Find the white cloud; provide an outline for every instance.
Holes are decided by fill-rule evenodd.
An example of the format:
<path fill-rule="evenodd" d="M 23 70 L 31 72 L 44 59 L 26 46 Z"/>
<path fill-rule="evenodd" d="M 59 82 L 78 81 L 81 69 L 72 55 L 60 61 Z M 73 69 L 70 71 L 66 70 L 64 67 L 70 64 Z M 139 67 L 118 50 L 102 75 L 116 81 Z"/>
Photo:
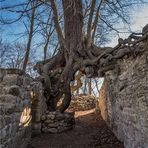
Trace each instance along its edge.
<path fill-rule="evenodd" d="M 133 16 L 132 20 L 133 20 L 131 25 L 130 27 L 132 32 L 141 32 L 143 27 L 147 24 L 148 24 L 148 5 L 146 5 L 144 6 L 136 9 L 132 12 Z M 118 44 L 118 36 L 114 36 L 114 37 L 110 44 L 108 44 L 108 46 L 112 46 L 113 47 Z M 119 34 L 122 39 L 123 37 L 123 39 L 128 37 L 129 35 L 129 33 L 121 33 Z M 126 32 L 129 30 L 123 30 Z"/>
<path fill-rule="evenodd" d="M 136 30 L 140 31 L 138 30 L 142 31 L 141 30 L 147 23 L 148 25 L 148 5 L 146 6 L 145 6 L 141 9 L 140 9 L 135 10 L 138 12 L 135 12 L 133 20 L 133 24 L 131 26 L 132 31 L 138 31 Z"/>

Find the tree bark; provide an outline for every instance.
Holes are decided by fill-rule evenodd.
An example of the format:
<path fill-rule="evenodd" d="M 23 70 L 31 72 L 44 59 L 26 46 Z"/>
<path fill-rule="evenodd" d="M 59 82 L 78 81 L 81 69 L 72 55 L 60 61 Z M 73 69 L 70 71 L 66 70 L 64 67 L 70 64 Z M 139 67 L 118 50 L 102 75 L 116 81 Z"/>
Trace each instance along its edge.
<path fill-rule="evenodd" d="M 56 31 L 57 33 L 58 38 L 61 48 L 65 47 L 64 46 L 64 37 L 59 23 L 59 19 L 57 7 L 55 1 L 56 0 L 50 0 L 52 9 L 53 11 L 54 16 L 53 17 L 54 22 Z"/>
<path fill-rule="evenodd" d="M 92 0 L 91 6 L 90 13 L 88 21 L 87 32 L 87 48 L 91 48 L 90 47 L 92 43 L 92 38 L 91 34 L 92 30 L 92 23 L 94 11 L 96 2 L 96 0 Z"/>
<path fill-rule="evenodd" d="M 25 60 L 24 58 L 23 66 L 22 70 L 25 71 L 26 71 L 26 68 L 28 63 L 29 57 L 31 46 L 33 34 L 34 28 L 34 23 L 35 19 L 34 21 L 35 16 L 36 6 L 35 8 L 33 3 L 32 13 L 31 17 L 31 21 L 29 35 L 28 40 L 27 47 L 25 55 Z"/>
<path fill-rule="evenodd" d="M 82 49 L 83 34 L 82 31 L 83 27 L 82 2 L 79 0 L 72 0 L 74 1 L 68 0 L 62 0 L 63 4 L 64 16 L 64 23 L 65 41 L 65 53 L 66 65 L 64 70 L 62 76 L 63 81 L 67 81 L 69 77 L 69 79 L 71 79 L 74 65 L 73 65 L 76 58 L 78 57 L 77 52 L 77 51 Z"/>
<path fill-rule="evenodd" d="M 88 92 L 90 96 L 92 93 L 91 80 L 91 78 L 89 78 L 88 85 Z"/>
<path fill-rule="evenodd" d="M 126 40 L 122 40 L 122 44 L 119 40 L 119 44 L 114 48 L 108 47 L 101 48 L 96 46 L 92 44 L 88 49 L 87 44 L 84 39 L 84 36 L 82 32 L 83 28 L 82 5 L 82 0 L 62 0 L 63 5 L 64 17 L 64 33 L 65 37 L 64 40 L 64 44 L 56 55 L 52 58 L 48 60 L 38 63 L 36 67 L 42 67 L 44 68 L 39 68 L 44 78 L 44 85 L 47 90 L 47 95 L 53 97 L 49 98 L 49 107 L 51 104 L 54 111 L 56 108 L 58 98 L 64 95 L 64 99 L 60 108 L 59 108 L 61 112 L 64 112 L 70 104 L 71 98 L 70 81 L 72 81 L 75 73 L 79 70 L 89 78 L 95 77 L 104 76 L 107 71 L 115 69 L 117 65 L 117 60 L 125 56 L 126 55 L 131 54 L 133 49 L 137 48 L 137 43 L 142 40 L 147 39 L 147 35 L 143 35 L 143 37 L 139 39 L 131 37 L 128 41 Z M 60 32 L 58 32 L 59 27 L 60 27 L 57 21 L 58 16 L 56 18 L 55 22 L 55 26 L 58 25 L 56 30 L 60 38 Z M 91 83 L 91 79 L 90 78 L 89 87 L 89 94 L 93 93 L 92 92 Z M 53 9 L 55 16 L 57 16 L 57 10 L 54 6 Z M 92 27 L 92 19 L 90 23 Z M 54 2 L 54 0 L 51 0 L 51 2 Z M 50 3 L 54 5 L 56 4 L 54 3 Z M 92 12 L 94 11 L 92 7 Z M 55 79 L 57 81 L 52 81 Z M 140 47 L 138 51 L 141 49 Z M 134 41 L 131 40 L 134 39 Z"/>

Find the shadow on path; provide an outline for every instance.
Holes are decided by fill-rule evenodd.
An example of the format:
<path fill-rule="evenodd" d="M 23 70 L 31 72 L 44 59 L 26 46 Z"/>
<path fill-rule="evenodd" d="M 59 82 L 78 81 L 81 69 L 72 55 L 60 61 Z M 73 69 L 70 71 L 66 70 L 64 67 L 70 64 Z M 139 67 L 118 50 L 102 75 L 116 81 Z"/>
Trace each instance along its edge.
<path fill-rule="evenodd" d="M 114 135 L 109 129 L 103 120 L 99 115 L 96 115 L 95 109 L 90 110 L 80 112 L 76 112 L 75 116 L 76 120 L 76 124 L 74 129 L 63 133 L 55 134 L 42 134 L 39 136 L 32 138 L 32 140 L 29 147 L 27 148 L 124 148 L 122 143 L 119 141 L 117 139 Z"/>

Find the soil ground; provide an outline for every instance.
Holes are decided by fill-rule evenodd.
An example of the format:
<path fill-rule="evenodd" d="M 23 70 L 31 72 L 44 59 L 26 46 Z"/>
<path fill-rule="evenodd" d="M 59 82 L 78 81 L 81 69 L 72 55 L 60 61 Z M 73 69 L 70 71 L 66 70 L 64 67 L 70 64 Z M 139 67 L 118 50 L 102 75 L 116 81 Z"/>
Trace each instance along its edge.
<path fill-rule="evenodd" d="M 42 134 L 33 138 L 28 148 L 124 148 L 123 144 L 117 139 L 107 126 L 103 120 L 102 117 L 97 114 L 96 115 L 95 109 L 91 109 L 93 110 L 84 111 L 80 112 L 80 111 L 75 113 L 76 123 L 75 127 L 71 130 L 63 133 L 55 134 Z"/>

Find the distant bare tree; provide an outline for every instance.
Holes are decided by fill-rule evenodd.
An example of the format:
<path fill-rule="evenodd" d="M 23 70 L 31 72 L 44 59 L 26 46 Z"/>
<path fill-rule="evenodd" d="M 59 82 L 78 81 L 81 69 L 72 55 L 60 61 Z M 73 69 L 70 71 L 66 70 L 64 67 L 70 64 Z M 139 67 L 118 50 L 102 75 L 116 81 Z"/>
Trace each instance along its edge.
<path fill-rule="evenodd" d="M 15 68 L 22 69 L 23 64 L 25 56 L 26 46 L 25 44 L 17 42 L 12 44 L 11 44 L 7 42 L 2 41 L 2 39 L 0 39 L 0 67 Z M 27 74 L 28 72 L 33 78 L 36 73 L 33 71 L 33 67 L 34 65 L 37 61 L 35 57 L 34 52 L 32 49 L 30 53 L 30 58 L 28 62 L 28 65 L 26 70 Z"/>
<path fill-rule="evenodd" d="M 1 58 L 0 65 L 2 67 L 17 68 L 21 69 L 23 63 L 25 50 L 25 45 L 18 43 L 13 44 L 13 45 L 9 43 L 5 42 L 2 42 L 2 38 L 0 41 L 0 60 Z"/>
<path fill-rule="evenodd" d="M 31 4 L 32 9 L 31 13 L 30 24 L 29 33 L 27 45 L 25 56 L 25 58 L 23 64 L 22 70 L 25 71 L 26 71 L 27 64 L 29 59 L 29 55 L 30 53 L 32 40 L 34 31 L 34 25 L 35 19 L 35 15 L 37 3 L 37 1 L 33 2 Z"/>

